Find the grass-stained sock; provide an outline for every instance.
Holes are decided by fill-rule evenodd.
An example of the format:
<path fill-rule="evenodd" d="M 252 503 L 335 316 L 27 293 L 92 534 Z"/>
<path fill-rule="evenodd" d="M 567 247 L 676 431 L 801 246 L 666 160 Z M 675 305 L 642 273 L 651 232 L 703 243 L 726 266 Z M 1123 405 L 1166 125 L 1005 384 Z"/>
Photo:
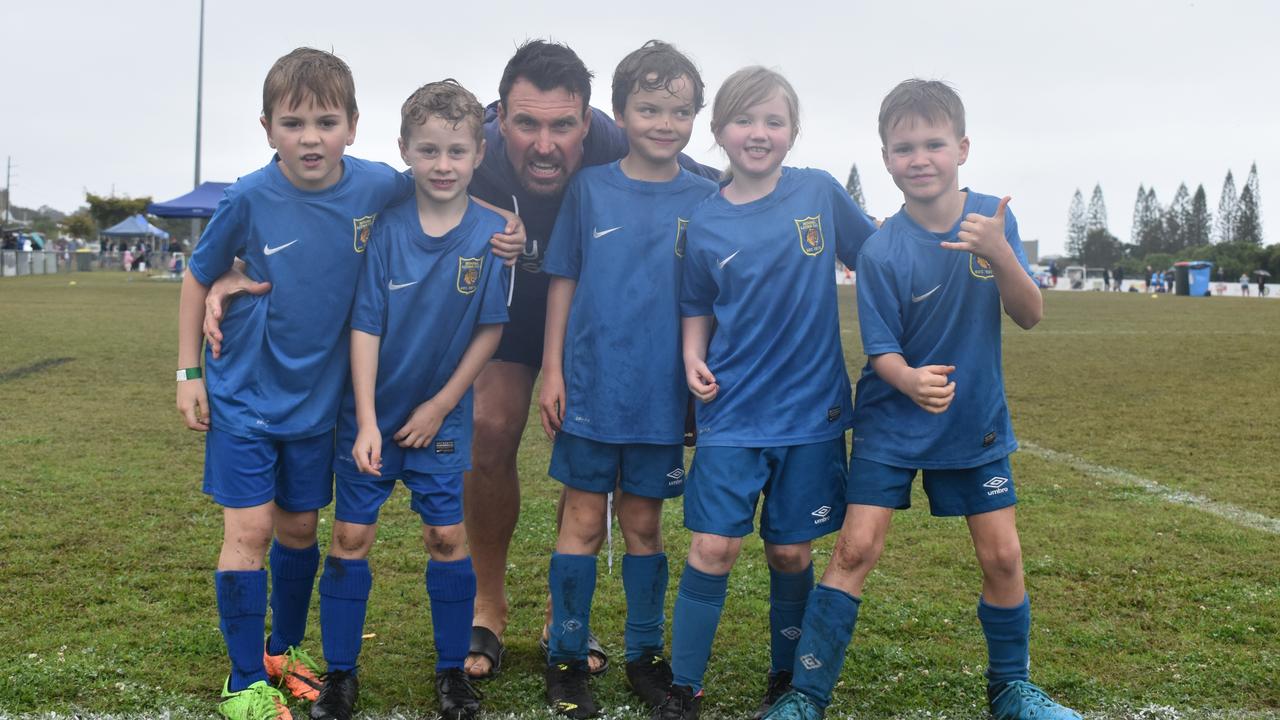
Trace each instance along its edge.
<path fill-rule="evenodd" d="M 552 617 L 549 629 L 549 659 L 553 662 L 587 661 L 590 608 L 595 588 L 597 572 L 597 558 L 591 555 L 564 554 L 556 552 L 551 556 L 549 577 L 552 605 Z"/>
<path fill-rule="evenodd" d="M 242 691 L 254 682 L 268 680 L 262 660 L 262 637 L 265 631 L 265 618 L 267 606 L 267 572 L 263 570 L 250 571 L 216 571 L 214 577 L 220 627 L 232 667 L 227 687 L 230 692 Z"/>
<path fill-rule="evenodd" d="M 367 559 L 342 559 L 331 555 L 326 558 L 325 565 L 319 584 L 322 646 L 329 671 L 351 671 L 355 669 L 361 648 L 368 599 L 372 582 L 372 576 Z"/>
<path fill-rule="evenodd" d="M 823 709 L 830 704 L 832 691 L 839 678 L 846 652 L 855 628 L 861 600 L 841 590 L 818 583 L 811 593 L 804 614 L 801 636 L 796 650 L 792 686 L 812 699 Z"/>
<path fill-rule="evenodd" d="M 267 645 L 267 652 L 272 655 L 279 655 L 292 646 L 300 645 L 305 634 L 313 587 L 315 583 L 320 557 L 317 543 L 302 549 L 291 548 L 274 540 L 269 552 L 269 567 L 271 579 L 270 605 L 271 609 L 272 629 Z"/>
<path fill-rule="evenodd" d="M 624 634 L 625 646 L 625 657 L 628 662 L 638 659 L 647 651 L 661 650 L 663 646 L 664 602 L 669 580 L 668 560 L 664 552 L 650 555 L 640 555 L 624 554 L 622 561 L 622 576 L 627 610 Z"/>

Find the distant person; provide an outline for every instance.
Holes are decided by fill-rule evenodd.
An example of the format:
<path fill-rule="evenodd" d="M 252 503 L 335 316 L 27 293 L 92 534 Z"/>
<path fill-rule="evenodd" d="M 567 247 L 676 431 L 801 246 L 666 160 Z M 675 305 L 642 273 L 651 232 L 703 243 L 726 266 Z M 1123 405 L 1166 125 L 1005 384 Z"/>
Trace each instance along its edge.
<path fill-rule="evenodd" d="M 1117 292 L 1121 291 L 1124 277 L 1124 268 L 1120 265 L 1116 265 L 1113 275 L 1113 279 L 1114 285 L 1113 290 Z"/>
<path fill-rule="evenodd" d="M 1020 328 L 1032 329 L 1043 317 L 1043 297 L 1034 284 L 1008 200 L 959 188 L 958 167 L 968 159 L 970 144 L 964 129 L 964 108 L 954 90 L 941 82 L 909 80 L 893 88 L 881 106 L 879 125 L 886 167 L 905 196 L 905 204 L 865 245 L 857 260 L 859 325 L 868 360 L 857 385 L 846 515 L 833 555 L 821 581 L 808 597 L 794 670 L 793 691 L 777 702 L 765 719 L 818 720 L 829 703 L 855 627 L 865 580 L 879 559 L 895 510 L 909 508 L 915 476 L 922 472 L 932 514 L 965 517 L 982 571 L 982 591 L 976 611 L 987 644 L 986 697 L 992 720 L 1080 720 L 1081 715 L 1057 703 L 1029 680 L 1031 617 L 1015 515 L 1016 498 L 1009 457 L 1017 447 L 1006 402 L 1001 366 L 1001 308 Z M 936 174 L 926 183 L 915 177 L 924 162 Z"/>
<path fill-rule="evenodd" d="M 1109 270 L 1104 267 L 1103 270 L 1103 285 L 1102 289 L 1104 292 L 1111 290 L 1111 275 Z"/>
<path fill-rule="evenodd" d="M 1260 273 L 1257 276 L 1257 283 L 1258 297 L 1263 297 L 1267 295 L 1266 277 Z"/>
<path fill-rule="evenodd" d="M 1242 296 L 1250 296 L 1249 279 L 1247 273 L 1242 273 L 1239 279 Z"/>
<path fill-rule="evenodd" d="M 1055 259 L 1050 261 L 1049 267 L 1049 271 L 1051 278 L 1051 287 L 1056 288 L 1058 283 L 1059 273 L 1060 272 Z"/>
<path fill-rule="evenodd" d="M 1176 282 L 1176 274 L 1174 268 L 1169 268 L 1164 273 L 1165 293 L 1171 293 L 1175 292 Z"/>

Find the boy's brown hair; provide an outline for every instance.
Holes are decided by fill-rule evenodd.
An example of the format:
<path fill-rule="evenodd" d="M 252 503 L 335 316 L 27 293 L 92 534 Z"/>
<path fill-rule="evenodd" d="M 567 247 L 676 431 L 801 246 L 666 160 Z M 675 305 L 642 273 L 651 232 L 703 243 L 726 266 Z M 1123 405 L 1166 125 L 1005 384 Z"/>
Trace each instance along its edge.
<path fill-rule="evenodd" d="M 475 96 L 452 78 L 426 84 L 415 91 L 402 105 L 400 135 L 403 142 L 408 143 L 412 128 L 423 124 L 431 117 L 437 117 L 452 123 L 455 129 L 464 122 L 468 123 L 475 139 L 477 150 L 483 145 L 484 133 L 483 127 L 484 109 Z"/>
<path fill-rule="evenodd" d="M 942 81 L 913 78 L 899 84 L 883 99 L 879 115 L 879 133 L 882 143 L 886 143 L 887 133 L 906 117 L 922 118 L 932 124 L 949 121 L 958 139 L 965 137 L 965 110 L 958 93 L 948 84 Z"/>
<path fill-rule="evenodd" d="M 309 99 L 318 105 L 345 108 L 349 121 L 353 121 L 358 111 L 355 96 L 354 83 L 350 69 L 346 63 L 332 53 L 305 47 L 300 47 L 278 59 L 269 71 L 263 84 L 263 117 L 270 123 L 273 108 L 283 100 L 286 108 L 295 108 Z"/>
<path fill-rule="evenodd" d="M 627 55 L 616 68 L 612 82 L 612 101 L 615 117 L 622 117 L 629 96 L 641 90 L 664 90 L 671 92 L 672 82 L 684 76 L 692 86 L 694 114 L 704 107 L 704 84 L 698 70 L 691 60 L 673 46 L 660 40 L 650 40 L 640 48 Z"/>

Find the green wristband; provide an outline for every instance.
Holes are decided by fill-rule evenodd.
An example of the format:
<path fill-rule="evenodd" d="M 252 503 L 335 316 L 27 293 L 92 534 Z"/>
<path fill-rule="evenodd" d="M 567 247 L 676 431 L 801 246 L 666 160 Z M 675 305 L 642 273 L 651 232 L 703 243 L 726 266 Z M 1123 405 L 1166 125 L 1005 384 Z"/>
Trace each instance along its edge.
<path fill-rule="evenodd" d="M 176 380 L 180 382 L 182 381 L 189 380 L 200 379 L 202 376 L 202 372 L 200 367 L 194 367 L 192 368 L 180 369 L 176 371 Z"/>

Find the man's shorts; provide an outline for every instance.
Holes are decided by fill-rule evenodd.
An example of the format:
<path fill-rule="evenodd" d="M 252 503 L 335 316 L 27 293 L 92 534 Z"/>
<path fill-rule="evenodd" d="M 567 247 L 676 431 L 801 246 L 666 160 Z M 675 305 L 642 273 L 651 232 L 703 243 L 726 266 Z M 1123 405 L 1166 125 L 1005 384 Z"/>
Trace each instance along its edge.
<path fill-rule="evenodd" d="M 206 436 L 203 491 L 224 507 L 233 508 L 255 507 L 273 501 L 282 509 L 292 513 L 314 510 L 327 506 L 333 499 L 332 465 L 334 450 L 334 433 L 330 431 L 313 437 L 295 440 L 278 440 L 267 438 L 243 438 L 211 427 Z"/>
<path fill-rule="evenodd" d="M 643 497 L 665 499 L 680 496 L 684 489 L 683 445 L 679 444 L 666 445 L 648 444 L 613 444 L 580 437 L 562 431 L 556 435 L 549 470 L 550 476 L 568 486 L 579 490 L 601 494 L 612 492 L 618 484 L 625 493 Z"/>
<path fill-rule="evenodd" d="M 494 360 L 518 363 L 540 370 L 542 362 L 546 299 L 550 277 L 542 272 L 529 272 L 522 267 L 523 258 L 517 261 L 516 271 L 512 273 L 515 286 L 508 311 L 509 319 L 503 330 L 499 345 L 493 356 Z"/>
<path fill-rule="evenodd" d="M 462 500 L 463 486 L 463 472 L 432 474 L 403 470 L 393 475 L 385 473 L 380 477 L 368 475 L 338 475 L 336 479 L 336 499 L 335 518 L 341 521 L 365 525 L 377 524 L 381 508 L 393 492 L 398 479 L 411 491 L 411 508 L 417 512 L 425 525 L 440 527 L 460 524 L 463 520 Z"/>
<path fill-rule="evenodd" d="M 1009 457 L 1005 457 L 977 467 L 960 469 L 923 469 L 923 485 L 929 501 L 931 514 L 935 516 L 969 516 L 996 510 L 1017 504 Z M 910 508 L 911 489 L 917 470 L 892 466 L 861 458 L 852 458 L 850 465 L 849 481 L 845 497 L 848 503 L 902 509 Z"/>
<path fill-rule="evenodd" d="M 844 436 L 830 440 L 804 445 L 761 448 L 702 446 L 695 453 L 684 495 L 685 527 L 692 531 L 730 537 L 743 537 L 751 533 L 756 505 L 761 493 L 765 496 L 760 523 L 760 537 L 773 544 L 792 544 L 805 542 L 840 529 L 845 513 L 844 493 L 848 471 Z"/>

